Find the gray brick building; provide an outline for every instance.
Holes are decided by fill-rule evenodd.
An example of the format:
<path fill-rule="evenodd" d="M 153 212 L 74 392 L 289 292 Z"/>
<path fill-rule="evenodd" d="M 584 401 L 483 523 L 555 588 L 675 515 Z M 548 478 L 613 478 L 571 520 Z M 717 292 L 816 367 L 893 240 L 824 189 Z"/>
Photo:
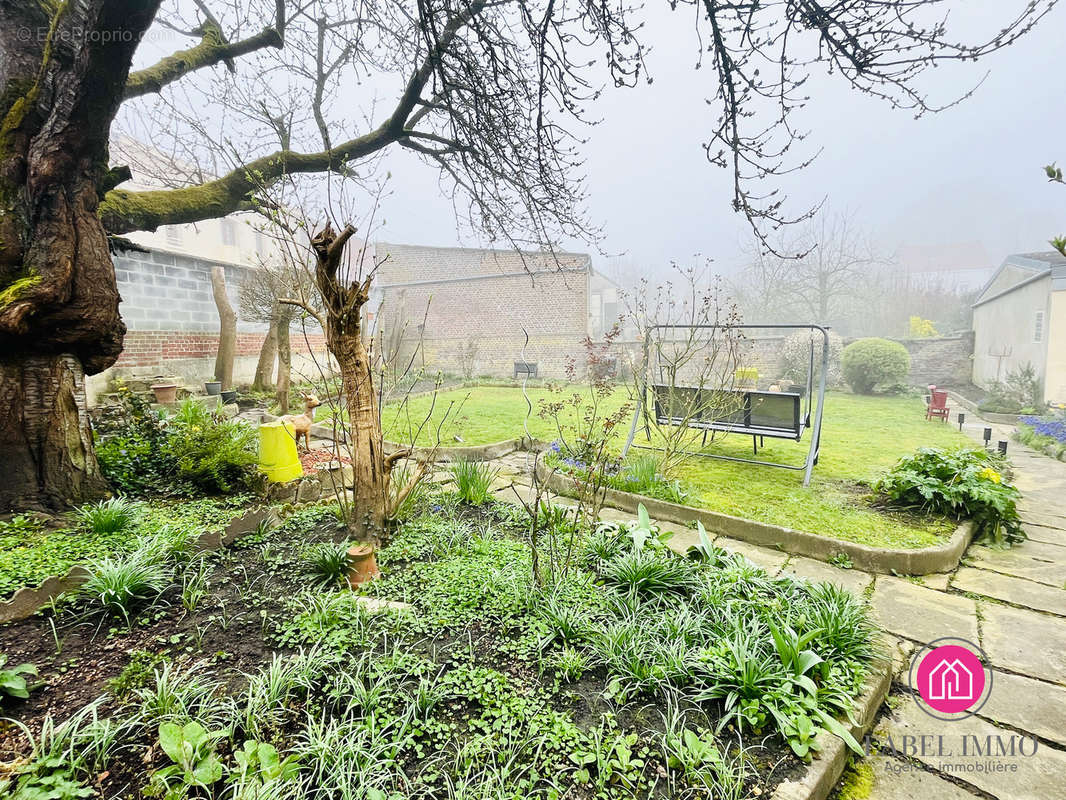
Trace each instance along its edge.
<path fill-rule="evenodd" d="M 622 309 L 617 285 L 593 269 L 588 254 L 435 247 L 380 242 L 374 245 L 374 259 L 384 260 L 375 279 L 376 325 L 386 332 L 404 328 L 407 352 L 420 341 L 426 369 L 476 376 L 512 376 L 514 362 L 522 360 L 524 331 L 530 335 L 524 358 L 536 364 L 542 377 L 562 377 L 568 357 L 581 358 L 585 336 L 599 337 L 618 317 Z"/>

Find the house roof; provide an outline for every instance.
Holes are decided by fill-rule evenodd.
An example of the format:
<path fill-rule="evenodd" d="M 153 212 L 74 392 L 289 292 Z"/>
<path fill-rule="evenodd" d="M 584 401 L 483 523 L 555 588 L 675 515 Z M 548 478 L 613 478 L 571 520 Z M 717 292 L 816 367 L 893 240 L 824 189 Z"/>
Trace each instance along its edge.
<path fill-rule="evenodd" d="M 1056 251 L 1010 254 L 1003 262 L 982 289 L 973 305 L 975 307 L 999 298 L 1033 282 L 1051 276 L 1051 291 L 1066 290 L 1066 256 Z"/>

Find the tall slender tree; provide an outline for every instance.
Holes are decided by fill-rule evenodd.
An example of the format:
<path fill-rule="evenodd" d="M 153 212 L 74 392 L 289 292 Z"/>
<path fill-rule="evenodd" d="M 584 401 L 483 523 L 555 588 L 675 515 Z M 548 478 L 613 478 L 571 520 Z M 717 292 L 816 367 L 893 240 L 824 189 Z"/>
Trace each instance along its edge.
<path fill-rule="evenodd" d="M 638 12 L 621 0 L 574 4 L 543 0 L 367 0 L 357 8 L 339 0 L 193 0 L 161 15 L 157 28 L 190 44 L 149 66 L 131 72 L 135 53 L 156 17 L 162 0 L 0 0 L 0 358 L 0 446 L 9 469 L 0 489 L 0 506 L 67 506 L 103 491 L 84 407 L 84 376 L 107 369 L 120 354 L 124 332 L 108 236 L 212 218 L 255 206 L 256 189 L 291 174 L 365 171 L 386 147 L 402 147 L 438 169 L 471 222 L 493 239 L 548 246 L 562 236 L 595 236 L 584 218 L 579 137 L 570 129 L 604 82 L 630 86 L 645 75 Z M 957 43 L 934 13 L 945 0 L 865 0 L 828 4 L 815 0 L 672 3 L 696 23 L 713 78 L 708 91 L 721 114 L 705 145 L 710 161 L 732 169 L 734 207 L 763 231 L 790 219 L 771 179 L 798 164 L 787 160 L 803 135 L 792 122 L 812 62 L 827 64 L 854 87 L 919 112 L 930 108 L 914 81 L 925 69 L 947 59 L 969 60 L 1011 44 L 1047 12 L 1055 0 L 1029 2 L 976 46 Z M 167 188 L 135 192 L 119 187 L 129 170 L 108 167 L 108 137 L 122 103 L 144 106 L 153 141 L 165 142 L 168 130 L 197 139 L 170 152 L 192 156 L 193 170 L 166 175 Z M 369 73 L 396 87 L 388 107 L 356 104 L 338 94 L 359 85 Z"/>

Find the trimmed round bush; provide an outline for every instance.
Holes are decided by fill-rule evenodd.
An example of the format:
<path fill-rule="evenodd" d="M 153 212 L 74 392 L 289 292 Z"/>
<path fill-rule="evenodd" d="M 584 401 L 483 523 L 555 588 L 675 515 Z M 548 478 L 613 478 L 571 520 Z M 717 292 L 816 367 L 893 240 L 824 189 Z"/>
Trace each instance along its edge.
<path fill-rule="evenodd" d="M 910 372 L 910 356 L 905 347 L 901 344 L 880 338 L 865 338 L 852 343 L 843 349 L 841 364 L 844 379 L 856 393 L 867 394 L 874 393 L 878 387 L 889 386 L 905 382 Z"/>

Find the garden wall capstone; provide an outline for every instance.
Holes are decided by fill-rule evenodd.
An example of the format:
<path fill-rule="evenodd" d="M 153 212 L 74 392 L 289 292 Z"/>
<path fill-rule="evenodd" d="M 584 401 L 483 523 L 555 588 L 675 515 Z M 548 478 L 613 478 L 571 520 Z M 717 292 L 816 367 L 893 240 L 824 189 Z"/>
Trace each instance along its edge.
<path fill-rule="evenodd" d="M 668 502 L 612 489 L 605 489 L 605 504 L 635 515 L 639 505 L 644 505 L 652 518 L 684 525 L 699 521 L 709 531 L 762 546 L 826 561 L 846 554 L 856 569 L 885 574 L 920 575 L 951 571 L 956 567 L 974 535 L 973 525 L 967 521 L 960 524 L 945 544 L 917 549 L 884 549 L 732 516 L 716 512 Z M 570 476 L 552 471 L 541 463 L 538 467 L 538 475 L 552 491 L 565 496 L 575 496 L 578 492 L 577 482 Z"/>
<path fill-rule="evenodd" d="M 0 603 L 0 623 L 16 621 L 29 617 L 62 595 L 79 587 L 89 578 L 89 572 L 84 566 L 74 565 L 64 576 L 49 576 L 36 587 L 24 587 L 16 591 L 9 600 Z M 211 551 L 229 545 L 241 537 L 255 530 L 265 520 L 278 521 L 273 509 L 260 507 L 252 509 L 229 522 L 223 530 L 205 532 L 197 541 L 194 548 L 198 551 Z"/>

